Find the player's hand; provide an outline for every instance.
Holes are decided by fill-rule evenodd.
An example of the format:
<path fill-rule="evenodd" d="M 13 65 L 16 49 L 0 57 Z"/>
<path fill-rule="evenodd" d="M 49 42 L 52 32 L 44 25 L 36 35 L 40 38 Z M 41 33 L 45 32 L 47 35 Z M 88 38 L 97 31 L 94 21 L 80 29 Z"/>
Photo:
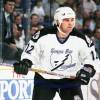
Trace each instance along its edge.
<path fill-rule="evenodd" d="M 14 72 L 16 72 L 18 74 L 22 74 L 27 75 L 28 71 L 28 68 L 31 68 L 32 64 L 32 62 L 30 60 L 26 59 L 23 60 L 18 62 L 17 62 L 13 64 L 14 68 Z"/>
<path fill-rule="evenodd" d="M 86 65 L 81 69 L 77 72 L 76 77 L 80 83 L 84 85 L 88 85 L 88 84 L 90 80 L 90 78 L 94 76 L 96 71 L 95 70 L 93 67 L 93 66 L 86 64 L 88 65 Z"/>

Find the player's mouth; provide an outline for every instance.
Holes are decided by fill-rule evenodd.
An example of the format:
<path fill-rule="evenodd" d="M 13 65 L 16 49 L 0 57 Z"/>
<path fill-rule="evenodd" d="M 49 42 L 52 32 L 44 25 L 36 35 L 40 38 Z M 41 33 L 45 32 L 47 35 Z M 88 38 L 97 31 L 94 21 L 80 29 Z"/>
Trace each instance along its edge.
<path fill-rule="evenodd" d="M 74 27 L 68 27 L 68 29 L 72 29 Z"/>

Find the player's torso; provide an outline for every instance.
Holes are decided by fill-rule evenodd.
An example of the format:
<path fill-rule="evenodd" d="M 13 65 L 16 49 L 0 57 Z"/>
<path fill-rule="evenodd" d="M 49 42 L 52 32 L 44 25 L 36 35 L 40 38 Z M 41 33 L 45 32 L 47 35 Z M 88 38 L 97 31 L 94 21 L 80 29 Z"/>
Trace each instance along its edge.
<path fill-rule="evenodd" d="M 40 58 L 41 56 L 40 61 L 40 66 L 42 66 L 48 69 L 48 70 L 52 70 L 53 69 L 55 70 L 52 71 L 58 71 L 62 72 L 66 71 L 68 72 L 77 70 L 76 71 L 80 68 L 79 51 L 80 53 L 80 45 L 82 45 L 81 39 L 76 38 L 78 37 L 73 36 L 69 36 L 69 37 L 63 44 L 59 42 L 56 36 L 57 35 L 49 35 L 47 36 L 45 37 L 47 38 L 40 39 L 39 43 L 40 45 L 41 51 Z M 55 67 L 59 67 L 57 68 Z M 55 68 L 57 69 L 55 69 L 54 68 Z"/>

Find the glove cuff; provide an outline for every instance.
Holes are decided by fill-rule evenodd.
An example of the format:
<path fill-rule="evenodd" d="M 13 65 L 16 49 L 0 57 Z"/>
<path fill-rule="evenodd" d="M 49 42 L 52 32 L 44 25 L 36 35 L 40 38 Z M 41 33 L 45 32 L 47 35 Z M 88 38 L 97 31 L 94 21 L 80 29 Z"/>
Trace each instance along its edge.
<path fill-rule="evenodd" d="M 89 72 L 91 77 L 93 77 L 95 75 L 96 71 L 94 68 L 95 67 L 89 64 L 85 64 L 83 69 L 88 72 Z"/>
<path fill-rule="evenodd" d="M 31 68 L 32 64 L 32 61 L 31 61 L 27 59 L 23 59 L 21 62 L 25 64 L 28 68 Z"/>

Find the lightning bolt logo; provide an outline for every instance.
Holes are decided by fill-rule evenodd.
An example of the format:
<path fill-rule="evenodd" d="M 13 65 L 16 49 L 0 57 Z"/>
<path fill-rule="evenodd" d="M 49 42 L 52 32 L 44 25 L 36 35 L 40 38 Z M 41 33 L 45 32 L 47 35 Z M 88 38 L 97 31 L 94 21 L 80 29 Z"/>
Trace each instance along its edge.
<path fill-rule="evenodd" d="M 68 53 L 62 61 L 62 63 L 61 63 L 57 66 L 50 71 L 53 71 L 62 66 L 68 58 L 69 54 Z"/>

